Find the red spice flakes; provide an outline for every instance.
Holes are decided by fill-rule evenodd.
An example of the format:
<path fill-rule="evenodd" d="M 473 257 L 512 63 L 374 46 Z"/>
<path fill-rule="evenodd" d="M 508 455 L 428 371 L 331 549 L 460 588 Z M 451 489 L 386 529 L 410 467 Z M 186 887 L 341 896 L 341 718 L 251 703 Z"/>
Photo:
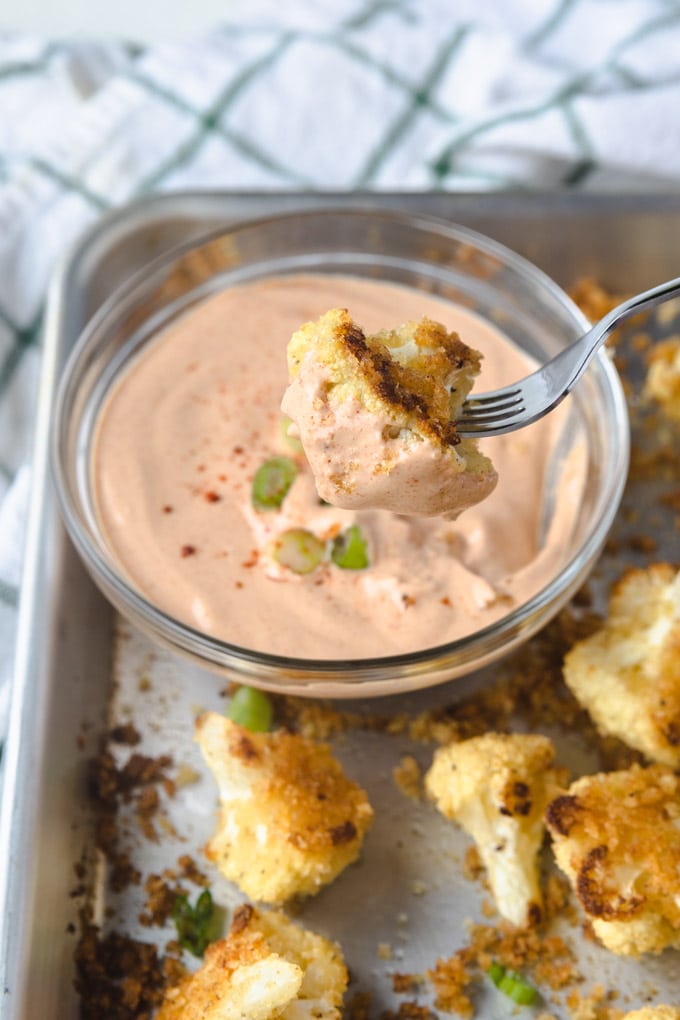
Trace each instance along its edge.
<path fill-rule="evenodd" d="M 403 605 L 407 608 L 412 606 L 416 604 L 416 600 L 413 596 L 403 593 L 402 598 Z"/>
<path fill-rule="evenodd" d="M 227 477 L 225 474 L 221 474 L 219 475 L 218 476 L 218 480 L 223 483 L 227 481 Z"/>
<path fill-rule="evenodd" d="M 206 470 L 206 466 L 203 464 L 198 464 L 196 471 L 200 473 L 204 473 Z"/>
<path fill-rule="evenodd" d="M 195 555 L 197 551 L 196 547 L 190 544 L 186 544 L 181 547 L 180 555 L 184 558 L 190 556 Z"/>
<path fill-rule="evenodd" d="M 220 502 L 222 498 L 219 493 L 218 493 L 213 490 L 209 490 L 204 493 L 204 498 L 206 502 L 211 503 L 215 503 Z"/>
<path fill-rule="evenodd" d="M 448 596 L 445 596 L 441 598 L 441 604 L 450 607 L 452 606 L 452 602 Z"/>
<path fill-rule="evenodd" d="M 235 587 L 238 589 L 242 589 L 244 586 L 243 582 L 237 580 L 235 583 Z"/>
<path fill-rule="evenodd" d="M 168 514 L 172 513 L 174 509 L 172 505 L 168 504 L 167 504 L 163 506 L 162 511 L 164 514 Z"/>
<path fill-rule="evenodd" d="M 250 568 L 255 567 L 259 559 L 259 550 L 255 549 L 252 549 L 249 558 L 243 562 L 242 562 L 241 566 L 245 568 Z"/>
<path fill-rule="evenodd" d="M 237 445 L 238 446 L 234 446 L 232 451 L 235 456 L 239 456 L 243 454 L 245 449 L 241 446 Z"/>

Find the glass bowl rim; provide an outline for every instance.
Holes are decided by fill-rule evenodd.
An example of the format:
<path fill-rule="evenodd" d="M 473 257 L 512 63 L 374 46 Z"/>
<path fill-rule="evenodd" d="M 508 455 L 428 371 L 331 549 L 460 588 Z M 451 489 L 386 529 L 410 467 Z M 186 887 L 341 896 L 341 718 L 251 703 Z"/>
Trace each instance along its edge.
<path fill-rule="evenodd" d="M 608 491 L 597 519 L 590 527 L 585 540 L 556 575 L 526 601 L 487 626 L 449 642 L 406 653 L 350 659 L 320 659 L 283 656 L 243 647 L 211 636 L 165 612 L 130 585 L 99 551 L 83 524 L 78 501 L 73 498 L 62 458 L 61 441 L 66 427 L 65 408 L 75 369 L 99 330 L 119 305 L 150 287 L 174 263 L 187 254 L 225 236 L 265 229 L 270 225 L 309 219 L 361 217 L 398 222 L 469 245 L 513 269 L 557 302 L 579 328 L 586 330 L 590 323 L 561 286 L 535 264 L 502 243 L 474 229 L 437 216 L 394 209 L 374 209 L 358 204 L 352 207 L 321 207 L 252 217 L 210 230 L 172 247 L 149 262 L 116 288 L 93 314 L 74 343 L 64 365 L 56 397 L 51 440 L 51 468 L 66 528 L 82 558 L 112 599 L 121 612 L 144 621 L 154 635 L 203 662 L 207 668 L 238 669 L 239 664 L 258 666 L 269 672 L 284 671 L 330 679 L 347 672 L 374 681 L 373 674 L 393 670 L 425 675 L 427 666 L 443 669 L 470 664 L 470 669 L 503 653 L 503 640 L 511 632 L 519 632 L 538 610 L 555 605 L 545 622 L 560 609 L 583 570 L 597 556 L 618 510 L 626 480 L 630 449 L 628 414 L 621 381 L 604 348 L 598 352 L 588 372 L 601 372 L 601 388 L 611 403 L 618 442 L 616 463 L 609 468 L 613 491 Z M 478 649 L 493 640 L 490 649 Z M 530 637 L 541 624 L 525 636 Z"/>

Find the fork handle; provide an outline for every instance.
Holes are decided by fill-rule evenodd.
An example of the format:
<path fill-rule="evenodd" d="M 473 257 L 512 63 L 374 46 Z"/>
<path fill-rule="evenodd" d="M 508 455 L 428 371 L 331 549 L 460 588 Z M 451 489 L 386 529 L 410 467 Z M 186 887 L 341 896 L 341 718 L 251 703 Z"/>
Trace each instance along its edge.
<path fill-rule="evenodd" d="M 600 320 L 599 327 L 605 330 L 606 336 L 617 326 L 619 322 L 665 301 L 680 293 L 680 277 L 661 284 L 628 299 L 617 306 Z"/>
<path fill-rule="evenodd" d="M 567 359 L 569 351 L 577 355 L 566 391 L 567 393 L 581 377 L 598 349 L 608 337 L 622 322 L 671 298 L 680 295 L 680 276 L 661 284 L 634 296 L 619 304 L 596 323 L 592 327 L 578 342 L 565 350 L 558 357 Z"/>

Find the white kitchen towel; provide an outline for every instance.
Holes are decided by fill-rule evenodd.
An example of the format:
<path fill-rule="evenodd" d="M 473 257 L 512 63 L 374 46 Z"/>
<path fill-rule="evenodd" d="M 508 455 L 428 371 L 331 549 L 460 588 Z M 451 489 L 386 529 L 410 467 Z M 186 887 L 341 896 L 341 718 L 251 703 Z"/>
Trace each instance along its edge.
<path fill-rule="evenodd" d="M 680 0 L 349 0 L 326 4 L 313 0 L 244 0 L 229 5 L 229 20 L 201 39 L 139 50 L 122 42 L 50 41 L 0 35 L 0 742 L 4 732 L 25 518 L 30 488 L 26 472 L 35 407 L 43 300 L 52 268 L 72 240 L 104 211 L 144 193 L 192 188 L 347 190 L 352 189 L 439 189 L 475 191 L 497 189 L 675 190 L 680 180 Z"/>

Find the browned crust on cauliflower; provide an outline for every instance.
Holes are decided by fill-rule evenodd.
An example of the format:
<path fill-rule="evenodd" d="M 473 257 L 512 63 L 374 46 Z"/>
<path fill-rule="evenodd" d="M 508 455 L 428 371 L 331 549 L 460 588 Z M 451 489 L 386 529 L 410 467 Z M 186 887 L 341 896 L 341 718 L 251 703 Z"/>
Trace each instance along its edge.
<path fill-rule="evenodd" d="M 369 404 L 372 396 L 383 405 L 392 409 L 395 419 L 417 419 L 418 429 L 422 435 L 444 446 L 456 446 L 461 442 L 452 415 L 452 408 L 459 409 L 481 365 L 481 354 L 465 344 L 455 332 L 450 332 L 441 324 L 426 318 L 417 323 L 409 323 L 401 330 L 385 330 L 369 337 L 353 320 L 346 309 L 333 309 L 318 321 L 302 327 L 289 343 L 289 369 L 292 378 L 296 375 L 302 358 L 319 336 L 342 365 L 342 379 L 361 388 Z M 404 343 L 405 333 L 423 353 L 410 355 L 405 363 L 398 360 L 397 351 Z M 453 392 L 444 382 L 454 376 L 456 383 Z"/>
<path fill-rule="evenodd" d="M 312 895 L 358 857 L 363 839 L 374 814 L 363 789 L 346 775 L 328 746 L 282 730 L 269 733 L 250 733 L 218 713 L 205 713 L 196 723 L 197 740 L 220 788 L 220 816 L 217 829 L 206 848 L 206 855 L 251 898 L 270 903 L 282 903 L 296 895 Z"/>
<path fill-rule="evenodd" d="M 593 924 L 594 930 L 605 946 L 622 955 L 638 955 L 643 952 L 659 952 L 668 946 L 680 946 L 680 778 L 662 764 L 643 768 L 634 764 L 629 770 L 583 777 L 573 784 L 566 795 L 559 795 L 546 809 L 546 822 L 552 835 L 556 861 L 569 878 L 583 909 Z"/>
<path fill-rule="evenodd" d="M 239 1020 L 244 1017 L 254 1020 L 268 1020 L 289 1015 L 317 1017 L 321 1020 L 339 1020 L 342 1001 L 348 980 L 348 975 L 339 947 L 322 936 L 306 930 L 278 911 L 260 911 L 248 903 L 236 909 L 228 935 L 207 947 L 202 966 L 166 992 L 156 1020 Z"/>

